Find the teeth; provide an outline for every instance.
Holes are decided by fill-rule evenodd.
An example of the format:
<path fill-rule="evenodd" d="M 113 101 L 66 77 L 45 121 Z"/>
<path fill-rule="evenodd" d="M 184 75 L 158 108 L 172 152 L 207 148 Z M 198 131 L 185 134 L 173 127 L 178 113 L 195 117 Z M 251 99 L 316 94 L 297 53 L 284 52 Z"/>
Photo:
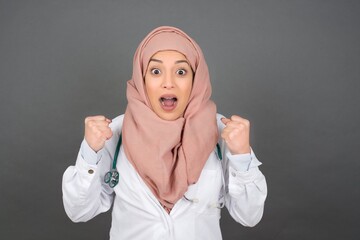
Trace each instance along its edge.
<path fill-rule="evenodd" d="M 168 100 L 175 102 L 177 101 L 177 98 L 175 97 L 162 97 L 161 96 L 160 101 L 163 106 L 167 106 L 165 105 L 165 101 L 170 101 Z"/>
<path fill-rule="evenodd" d="M 177 100 L 177 98 L 173 98 L 169 97 L 171 98 L 161 98 L 161 101 L 168 100 L 178 101 Z"/>

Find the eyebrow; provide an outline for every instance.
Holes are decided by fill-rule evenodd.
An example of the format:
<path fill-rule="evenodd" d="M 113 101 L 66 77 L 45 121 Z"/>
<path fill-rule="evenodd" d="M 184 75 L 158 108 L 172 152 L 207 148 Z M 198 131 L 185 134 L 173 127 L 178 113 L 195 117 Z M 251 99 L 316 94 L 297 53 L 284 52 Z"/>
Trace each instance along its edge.
<path fill-rule="evenodd" d="M 191 65 L 187 62 L 189 61 L 183 60 L 179 60 L 175 62 L 175 64 L 182 63 L 188 63 L 186 64 Z"/>
<path fill-rule="evenodd" d="M 185 63 L 186 63 L 190 66 L 189 62 L 186 60 L 179 60 L 174 62 L 176 63 L 174 64 Z M 158 62 L 159 63 L 163 63 L 163 61 L 153 58 L 151 58 L 150 61 Z"/>
<path fill-rule="evenodd" d="M 151 58 L 149 62 L 152 61 L 159 62 L 160 63 L 164 63 L 162 61 L 157 59 Z"/>

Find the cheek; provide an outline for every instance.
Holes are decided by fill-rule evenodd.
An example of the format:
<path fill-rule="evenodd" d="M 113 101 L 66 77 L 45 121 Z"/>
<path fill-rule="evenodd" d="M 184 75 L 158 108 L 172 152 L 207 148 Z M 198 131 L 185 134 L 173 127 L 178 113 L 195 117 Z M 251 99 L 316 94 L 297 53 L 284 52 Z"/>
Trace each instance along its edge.
<path fill-rule="evenodd" d="M 188 79 L 184 87 L 185 89 L 186 94 L 189 98 L 190 97 L 193 85 L 193 79 L 191 78 L 189 79 Z"/>
<path fill-rule="evenodd" d="M 148 101 L 149 99 L 151 105 L 153 105 L 156 101 L 157 103 L 157 99 L 156 95 L 157 97 L 156 93 L 153 88 L 147 88 L 146 90 L 148 98 Z"/>
<path fill-rule="evenodd" d="M 153 95 L 154 95 L 155 86 L 154 85 L 154 81 L 151 80 L 151 78 L 145 78 L 144 83 L 146 93 L 148 96 L 149 97 Z"/>

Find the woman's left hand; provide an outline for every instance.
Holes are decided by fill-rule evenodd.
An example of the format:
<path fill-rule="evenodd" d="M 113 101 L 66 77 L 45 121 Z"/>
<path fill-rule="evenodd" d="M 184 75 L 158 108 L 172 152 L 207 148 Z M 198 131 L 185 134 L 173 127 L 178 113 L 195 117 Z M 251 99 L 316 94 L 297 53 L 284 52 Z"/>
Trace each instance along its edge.
<path fill-rule="evenodd" d="M 221 136 L 225 141 L 232 155 L 233 154 L 241 154 L 250 153 L 250 124 L 249 120 L 242 118 L 239 116 L 233 115 L 230 119 L 226 118 L 222 118 L 221 120 L 226 126 L 223 130 L 221 134 Z"/>

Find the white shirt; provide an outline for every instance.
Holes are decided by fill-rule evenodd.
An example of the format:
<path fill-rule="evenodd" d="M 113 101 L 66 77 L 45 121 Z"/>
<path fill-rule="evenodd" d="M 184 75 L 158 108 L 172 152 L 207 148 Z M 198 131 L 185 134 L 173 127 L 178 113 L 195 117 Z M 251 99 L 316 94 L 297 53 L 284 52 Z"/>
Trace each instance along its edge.
<path fill-rule="evenodd" d="M 112 213 L 112 223 L 110 234 L 110 240 L 184 240 L 218 240 L 222 239 L 219 222 L 221 206 L 225 205 L 228 209 L 231 216 L 238 222 L 245 226 L 255 226 L 262 217 L 264 205 L 267 194 L 266 179 L 257 167 L 261 164 L 257 159 L 252 150 L 250 154 L 231 155 L 223 141 L 219 138 L 223 159 L 219 159 L 216 149 L 210 155 L 196 184 L 190 185 L 183 198 L 176 202 L 169 215 L 161 206 L 159 202 L 127 159 L 122 148 L 120 150 L 116 168 L 120 175 L 118 184 L 112 189 L 104 181 L 104 176 L 111 168 L 116 147 L 121 131 L 123 115 L 114 119 L 110 125 L 113 132 L 112 138 L 107 141 L 104 148 L 96 153 L 89 147 L 85 140 L 82 143 L 75 166 L 71 166 L 64 172 L 62 188 L 64 208 L 70 219 L 75 222 L 84 222 L 109 209 L 114 201 Z M 220 134 L 225 125 L 220 120 L 223 115 L 217 114 L 217 120 Z"/>

